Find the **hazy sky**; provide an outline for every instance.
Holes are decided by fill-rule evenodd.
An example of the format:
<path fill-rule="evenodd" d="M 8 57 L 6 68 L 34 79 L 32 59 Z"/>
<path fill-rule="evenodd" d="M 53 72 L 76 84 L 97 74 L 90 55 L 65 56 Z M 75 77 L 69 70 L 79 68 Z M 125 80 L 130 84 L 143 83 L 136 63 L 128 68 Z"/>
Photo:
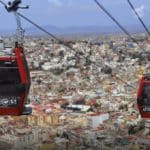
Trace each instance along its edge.
<path fill-rule="evenodd" d="M 27 4 L 31 6 L 29 10 L 21 10 L 22 13 L 40 25 L 53 25 L 61 27 L 72 26 L 89 26 L 93 25 L 98 26 L 111 26 L 115 24 L 103 13 L 103 12 L 99 10 L 98 6 L 95 4 L 93 0 L 22 0 L 23 4 Z M 113 17 L 114 15 L 122 25 L 132 25 L 139 24 L 139 23 L 132 11 L 127 3 L 127 0 L 99 0 L 108 11 L 112 13 Z M 150 0 L 131 0 L 139 13 L 147 25 L 150 25 L 150 19 L 149 15 L 150 13 Z M 0 4 L 0 30 L 3 29 L 11 29 L 15 28 L 15 20 L 13 14 L 11 14 L 7 13 L 5 9 Z M 23 25 L 26 27 L 33 26 L 28 23 L 23 21 Z M 7 1 L 9 0 L 5 0 L 3 1 Z"/>

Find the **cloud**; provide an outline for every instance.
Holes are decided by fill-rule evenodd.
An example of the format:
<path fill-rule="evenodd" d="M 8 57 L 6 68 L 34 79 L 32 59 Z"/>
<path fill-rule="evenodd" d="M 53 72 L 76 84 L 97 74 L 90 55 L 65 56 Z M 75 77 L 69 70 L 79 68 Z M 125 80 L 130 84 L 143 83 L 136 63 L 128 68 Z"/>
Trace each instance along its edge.
<path fill-rule="evenodd" d="M 72 5 L 72 0 L 48 0 L 48 2 L 58 7 L 60 7 L 66 5 L 68 6 Z"/>
<path fill-rule="evenodd" d="M 61 0 L 48 0 L 48 2 L 57 6 L 62 6 L 63 2 L 62 4 Z"/>
<path fill-rule="evenodd" d="M 144 14 L 145 7 L 146 6 L 142 5 L 141 6 L 135 9 L 137 13 L 138 13 L 141 18 L 144 17 L 145 13 Z"/>

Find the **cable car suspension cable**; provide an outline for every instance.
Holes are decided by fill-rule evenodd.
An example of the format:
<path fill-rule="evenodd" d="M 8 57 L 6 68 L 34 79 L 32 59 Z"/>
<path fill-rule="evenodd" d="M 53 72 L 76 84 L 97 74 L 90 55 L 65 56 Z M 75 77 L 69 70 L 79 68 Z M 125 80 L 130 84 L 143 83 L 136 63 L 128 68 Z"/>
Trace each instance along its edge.
<path fill-rule="evenodd" d="M 148 35 L 150 36 L 150 32 L 148 28 L 146 26 L 144 22 L 134 7 L 130 0 L 127 0 L 128 3 L 135 14 L 143 26 Z"/>
<path fill-rule="evenodd" d="M 108 17 L 111 18 L 112 21 L 115 22 L 118 27 L 130 38 L 133 42 L 137 44 L 139 48 L 143 49 L 141 46 L 141 44 L 140 46 L 136 39 L 132 37 L 128 31 L 115 19 L 105 8 L 98 0 L 93 0 L 100 9 L 104 12 L 105 12 L 105 15 L 106 13 Z"/>
<path fill-rule="evenodd" d="M 71 46 L 67 44 L 62 40 L 58 38 L 54 35 L 43 28 L 34 22 L 33 21 L 22 14 L 18 12 L 15 13 L 22 18 L 36 27 L 40 30 L 48 35 L 54 39 L 70 49 L 71 50 L 73 50 L 75 52 L 77 50 L 75 49 Z M 121 81 L 127 85 L 133 88 L 135 88 L 133 86 L 124 81 L 119 77 L 115 75 L 112 76 L 114 76 Z M 132 40 L 136 42 L 134 38 L 132 38 L 130 34 L 120 25 L 120 26 L 124 31 Z M 6 4 L 1 1 L 0 2 L 6 7 Z M 76 56 L 77 57 L 79 57 L 77 53 Z M 117 23 L 118 25 L 120 24 L 118 23 Z M 115 18 L 114 19 L 115 21 Z"/>
<path fill-rule="evenodd" d="M 40 30 L 52 37 L 56 40 L 60 42 L 62 43 L 60 44 L 62 44 L 70 49 L 73 49 L 75 52 L 75 48 L 74 50 L 71 46 L 65 44 L 64 41 L 63 41 L 59 39 L 55 36 L 49 32 L 44 29 L 40 26 L 25 16 L 20 13 L 17 12 L 20 17 L 21 17 L 35 26 Z M 133 86 L 124 81 L 119 77 L 115 75 L 112 76 L 114 76 L 119 80 L 121 81 L 132 88 L 135 88 Z"/>

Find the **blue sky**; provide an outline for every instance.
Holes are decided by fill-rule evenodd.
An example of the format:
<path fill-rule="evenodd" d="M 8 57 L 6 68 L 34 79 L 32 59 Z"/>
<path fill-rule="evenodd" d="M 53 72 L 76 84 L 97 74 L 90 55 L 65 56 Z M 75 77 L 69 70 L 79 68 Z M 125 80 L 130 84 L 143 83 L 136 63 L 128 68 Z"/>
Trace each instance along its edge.
<path fill-rule="evenodd" d="M 98 6 L 92 1 L 94 0 L 22 0 L 23 4 L 27 4 L 31 6 L 29 10 L 21 10 L 22 13 L 32 20 L 40 25 L 52 25 L 60 27 L 75 26 L 111 26 L 115 25 L 103 12 L 99 10 Z M 99 0 L 108 11 L 112 13 L 113 17 L 114 15 L 122 25 L 131 25 L 140 24 L 133 13 L 128 4 L 126 0 Z M 134 5 L 146 24 L 150 26 L 150 20 L 149 16 L 150 12 L 150 0 L 131 0 Z M 0 6 L 0 30 L 3 29 L 11 29 L 15 28 L 15 22 L 13 14 L 8 14 L 2 6 Z M 24 21 L 23 22 L 24 27 L 28 27 L 33 26 L 28 23 Z M 3 1 L 7 1 L 9 0 L 5 0 Z"/>

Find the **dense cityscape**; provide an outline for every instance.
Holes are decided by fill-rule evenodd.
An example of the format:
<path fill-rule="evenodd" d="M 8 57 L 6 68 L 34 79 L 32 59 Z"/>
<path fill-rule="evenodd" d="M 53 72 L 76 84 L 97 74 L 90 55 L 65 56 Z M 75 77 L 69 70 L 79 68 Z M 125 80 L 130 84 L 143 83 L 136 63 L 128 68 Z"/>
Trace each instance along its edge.
<path fill-rule="evenodd" d="M 44 36 L 34 37 L 25 37 L 24 44 L 26 56 L 30 70 L 31 78 L 32 82 L 28 99 L 29 103 L 33 110 L 32 115 L 16 117 L 6 116 L 0 118 L 0 149 L 17 150 L 103 150 L 146 150 L 150 149 L 150 126 L 149 121 L 141 118 L 137 105 L 137 91 L 142 74 L 150 72 L 150 40 L 144 34 L 132 35 L 137 39 L 138 45 L 123 35 L 88 36 L 72 39 L 66 38 L 65 45 L 49 38 Z M 1 37 L 0 42 L 0 51 L 4 46 L 7 50 L 12 49 L 13 42 L 11 37 Z M 70 50 L 66 45 L 73 48 Z"/>

